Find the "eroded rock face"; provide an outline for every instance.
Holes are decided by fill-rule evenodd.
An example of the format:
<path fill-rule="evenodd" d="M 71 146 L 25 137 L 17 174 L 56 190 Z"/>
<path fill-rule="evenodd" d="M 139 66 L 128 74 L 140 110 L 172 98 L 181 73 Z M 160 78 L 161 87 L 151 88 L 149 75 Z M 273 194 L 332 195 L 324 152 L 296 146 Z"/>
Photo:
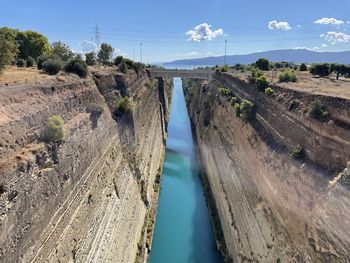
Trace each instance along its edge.
<path fill-rule="evenodd" d="M 287 90 L 285 94 L 277 94 L 272 98 L 256 93 L 254 88 L 237 80 L 221 76 L 215 81 L 209 82 L 197 81 L 189 92 L 189 112 L 198 146 L 198 151 L 202 166 L 205 171 L 218 213 L 228 253 L 227 260 L 237 262 L 348 262 L 350 257 L 350 217 L 347 211 L 350 204 L 350 193 L 338 182 L 329 184 L 337 173 L 330 172 L 341 168 L 350 153 L 350 148 L 341 148 L 339 140 L 348 144 L 349 131 L 344 127 L 334 127 L 333 131 L 325 126 L 310 119 L 300 110 L 288 111 L 288 101 L 280 99 L 290 95 Z M 218 95 L 217 88 L 223 86 L 232 90 L 235 96 L 241 99 L 249 99 L 257 104 L 257 120 L 253 123 L 246 123 L 236 116 L 230 102 Z M 289 155 L 290 145 L 297 145 L 305 141 L 305 149 L 311 160 L 295 160 Z M 349 114 L 343 106 L 350 102 L 344 101 L 340 106 L 328 104 L 333 116 L 344 121 L 349 119 Z M 301 104 L 314 99 L 305 94 L 303 99 L 300 93 Z M 328 163 L 339 161 L 330 169 L 325 169 Z M 334 155 L 335 151 L 342 152 L 341 156 Z M 327 98 L 322 99 L 327 102 Z"/>
<path fill-rule="evenodd" d="M 0 151 L 0 262 L 110 262 L 118 258 L 118 262 L 134 262 L 137 254 L 146 215 L 153 208 L 154 182 L 163 158 L 167 118 L 163 113 L 168 111 L 168 105 L 171 92 L 171 82 L 166 81 L 158 87 L 158 80 L 150 80 L 145 74 L 139 77 L 135 74 L 121 75 L 111 72 L 100 73 L 99 79 L 89 77 L 85 80 L 78 80 L 73 83 L 54 83 L 49 86 L 21 87 L 11 87 L 1 90 Z M 42 138 L 48 118 L 55 114 L 62 116 L 65 121 L 66 139 L 64 143 L 47 143 Z M 128 117 L 112 115 L 118 100 L 125 95 L 130 96 L 133 106 L 133 113 Z M 97 103 L 104 108 L 103 113 L 92 116 L 87 109 L 91 103 Z M 166 99 L 159 102 L 160 95 Z"/>

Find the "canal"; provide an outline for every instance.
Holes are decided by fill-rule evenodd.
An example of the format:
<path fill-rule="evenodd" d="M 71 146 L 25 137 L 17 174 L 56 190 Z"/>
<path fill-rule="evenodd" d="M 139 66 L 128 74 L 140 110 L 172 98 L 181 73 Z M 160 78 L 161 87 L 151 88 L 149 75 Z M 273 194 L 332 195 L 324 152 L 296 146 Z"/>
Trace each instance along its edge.
<path fill-rule="evenodd" d="M 150 253 L 149 263 L 209 263 L 223 262 L 221 257 L 217 251 L 204 194 L 199 176 L 199 170 L 192 135 L 190 122 L 185 103 L 181 79 L 175 77 L 174 82 L 174 89 L 168 129 L 168 134 L 159 201 L 154 235 L 151 254 Z"/>

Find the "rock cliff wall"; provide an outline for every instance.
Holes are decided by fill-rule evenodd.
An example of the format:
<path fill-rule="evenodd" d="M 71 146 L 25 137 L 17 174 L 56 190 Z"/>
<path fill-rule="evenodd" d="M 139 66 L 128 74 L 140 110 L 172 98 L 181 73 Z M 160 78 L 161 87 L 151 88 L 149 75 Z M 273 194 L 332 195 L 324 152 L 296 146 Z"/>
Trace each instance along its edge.
<path fill-rule="evenodd" d="M 315 96 L 274 87 L 276 93 L 270 97 L 256 91 L 256 87 L 227 75 L 216 76 L 216 81 L 192 81 L 187 93 L 189 112 L 198 146 L 199 157 L 207 178 L 218 213 L 228 253 L 227 261 L 242 262 L 349 262 L 350 234 L 350 217 L 347 209 L 350 204 L 349 191 L 334 178 L 345 166 L 350 159 L 349 135 L 349 101 L 337 98 L 317 96 L 320 101 L 326 105 L 333 119 L 326 123 L 317 122 L 306 115 L 306 109 Z M 257 105 L 256 121 L 248 123 L 237 117 L 231 104 L 225 97 L 218 95 L 218 87 L 229 88 L 238 99 L 249 99 Z M 303 146 L 306 152 L 307 159 L 295 160 L 288 153 L 297 145 Z M 298 106 L 289 108 L 292 99 L 298 99 Z"/>
<path fill-rule="evenodd" d="M 0 262 L 116 262 L 130 262 L 141 261 L 146 250 L 144 241 L 145 222 L 154 206 L 154 186 L 163 158 L 168 106 L 172 88 L 172 82 L 151 80 L 145 75 L 138 76 L 130 72 L 126 75 L 109 71 L 93 72 L 91 76 L 84 80 L 77 78 L 49 83 L 33 87 L 8 87 L 0 89 L 0 158 Z M 47 143 L 43 138 L 48 118 L 53 115 L 61 115 L 65 122 L 66 140 L 62 143 Z M 117 102 L 127 94 L 132 99 L 133 111 L 132 115 L 115 114 Z M 97 104 L 104 109 L 102 113 L 92 112 L 88 109 Z"/>

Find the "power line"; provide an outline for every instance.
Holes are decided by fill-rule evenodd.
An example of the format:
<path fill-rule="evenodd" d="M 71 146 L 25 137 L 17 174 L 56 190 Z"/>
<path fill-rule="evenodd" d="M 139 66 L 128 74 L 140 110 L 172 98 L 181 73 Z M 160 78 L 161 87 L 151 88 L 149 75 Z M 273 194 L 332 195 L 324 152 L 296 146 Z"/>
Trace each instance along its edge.
<path fill-rule="evenodd" d="M 100 43 L 100 33 L 99 28 L 97 22 L 96 21 L 95 33 L 96 47 L 96 51 L 97 53 Z"/>

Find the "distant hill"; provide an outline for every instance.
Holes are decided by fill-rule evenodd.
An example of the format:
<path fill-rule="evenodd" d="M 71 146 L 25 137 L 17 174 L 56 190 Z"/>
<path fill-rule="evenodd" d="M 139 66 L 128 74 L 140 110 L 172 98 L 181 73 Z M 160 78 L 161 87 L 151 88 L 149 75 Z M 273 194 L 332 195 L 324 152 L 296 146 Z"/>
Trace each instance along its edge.
<path fill-rule="evenodd" d="M 260 52 L 244 55 L 233 55 L 227 56 L 227 63 L 230 65 L 234 65 L 238 63 L 243 64 L 250 64 L 254 62 L 260 58 L 266 58 L 273 62 L 285 61 L 297 63 L 314 63 L 325 62 L 346 64 L 350 64 L 350 51 L 338 52 L 318 52 L 312 51 L 305 49 L 288 49 L 286 50 L 276 50 Z M 162 64 L 165 66 L 174 66 L 179 65 L 188 66 L 192 65 L 199 66 L 210 66 L 223 64 L 224 60 L 224 56 L 217 57 L 209 57 L 194 59 L 190 59 L 178 60 Z"/>

